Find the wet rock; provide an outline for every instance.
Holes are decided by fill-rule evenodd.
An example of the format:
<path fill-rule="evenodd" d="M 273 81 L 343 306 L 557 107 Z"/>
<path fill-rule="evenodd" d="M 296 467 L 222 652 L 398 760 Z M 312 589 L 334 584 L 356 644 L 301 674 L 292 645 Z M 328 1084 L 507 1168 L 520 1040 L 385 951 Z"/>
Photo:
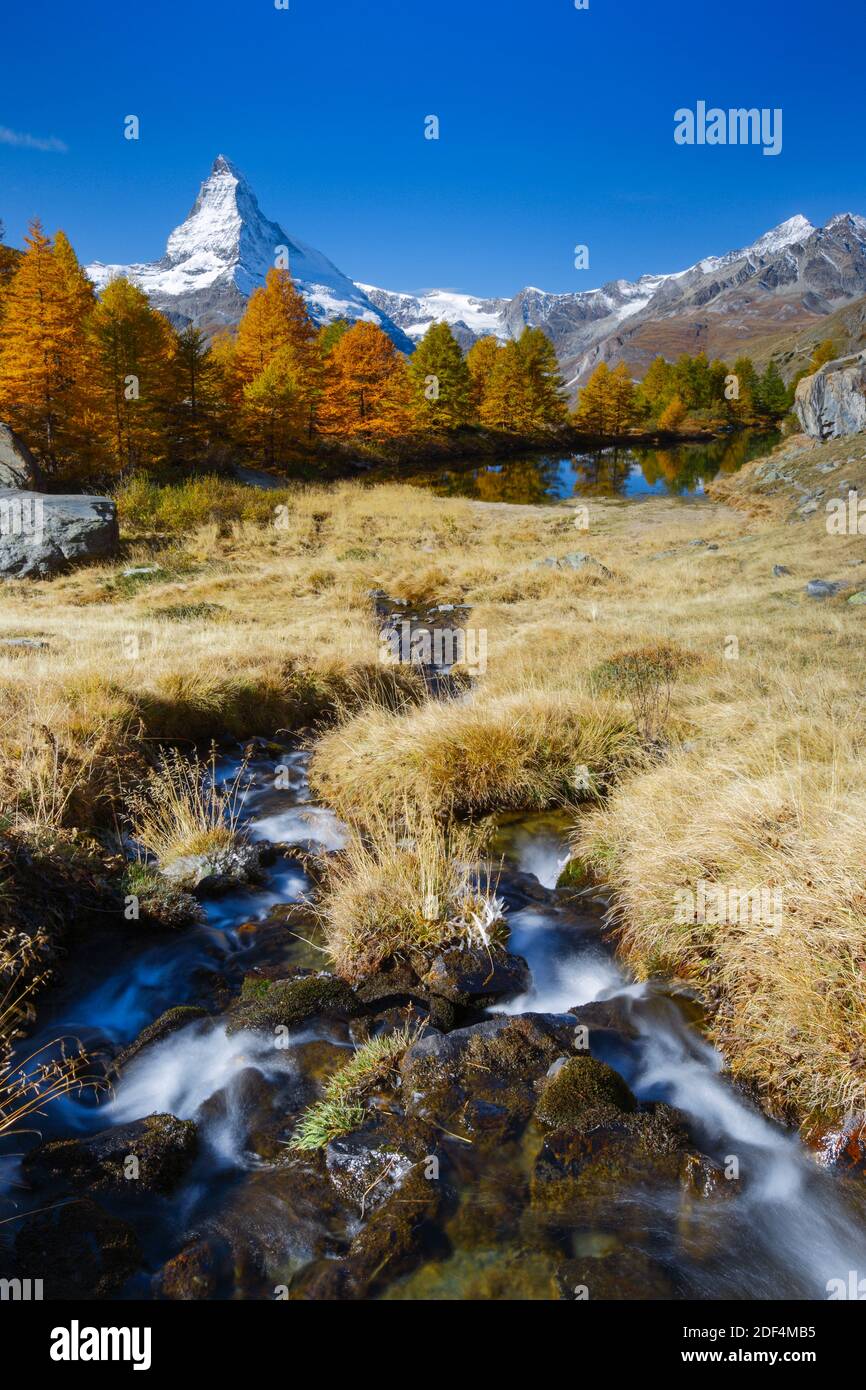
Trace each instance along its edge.
<path fill-rule="evenodd" d="M 615 1036 L 625 1040 L 635 1040 L 641 1035 L 634 1021 L 631 1000 L 627 995 L 621 994 L 607 1000 L 598 1000 L 587 1004 L 576 1006 L 568 1011 L 578 1023 L 586 1028 L 591 1054 L 593 1049 L 593 1042 L 600 1034 L 609 1039 Z"/>
<path fill-rule="evenodd" d="M 416 1164 L 406 1174 L 399 1188 L 374 1212 L 353 1240 L 344 1259 L 316 1264 L 307 1269 L 292 1287 L 292 1298 L 310 1300 L 362 1299 L 374 1295 L 396 1278 L 412 1270 L 423 1260 L 445 1252 L 446 1246 L 437 1222 L 443 1195 L 441 1183 L 425 1178 L 423 1164 Z"/>
<path fill-rule="evenodd" d="M 210 1299 L 216 1296 L 221 1282 L 226 1276 L 226 1261 L 224 1253 L 217 1250 L 211 1241 L 197 1240 L 182 1250 L 166 1263 L 154 1280 L 154 1292 L 158 1297 L 178 1301 L 192 1301 Z"/>
<path fill-rule="evenodd" d="M 326 1165 L 331 1180 L 343 1200 L 358 1207 L 365 1216 L 386 1201 L 401 1184 L 414 1165 L 414 1160 L 394 1146 L 384 1143 L 382 1131 L 374 1124 L 362 1130 L 331 1140 L 326 1147 Z"/>
<path fill-rule="evenodd" d="M 255 998 L 247 996 L 233 1012 L 227 1027 L 228 1034 L 248 1029 L 271 1031 L 277 1027 L 296 1027 L 317 1016 L 346 1020 L 365 1012 L 365 1006 L 352 989 L 342 980 L 325 972 L 300 974 L 292 978 L 273 981 L 265 979 L 258 981 Z"/>
<path fill-rule="evenodd" d="M 676 1287 L 664 1267 L 639 1250 L 632 1248 L 618 1248 L 614 1248 L 602 1255 L 580 1255 L 563 1263 L 557 1271 L 557 1283 L 561 1298 L 565 1300 L 614 1301 L 667 1301 L 677 1297 Z"/>
<path fill-rule="evenodd" d="M 416 971 L 408 963 L 392 959 L 386 961 L 372 974 L 359 983 L 356 988 L 357 997 L 367 1004 L 382 1007 L 409 1002 L 411 999 L 423 996 L 423 991 Z"/>
<path fill-rule="evenodd" d="M 138 1191 L 170 1192 L 183 1180 L 197 1155 L 198 1145 L 196 1124 L 166 1114 L 158 1114 L 84 1138 L 53 1141 L 42 1145 L 25 1157 L 23 1166 L 28 1177 L 44 1182 L 59 1182 L 79 1190 L 123 1192 L 126 1196 Z"/>
<path fill-rule="evenodd" d="M 412 1045 L 400 1064 L 406 1112 L 421 1116 L 447 1129 L 461 1131 L 476 1142 L 496 1144 L 504 1137 L 513 1137 L 530 1119 L 537 1097 L 535 1088 L 557 1058 L 570 1051 L 576 1034 L 574 1022 L 570 1015 L 525 1014 L 510 1016 L 504 1015 L 443 1035 L 428 1035 Z"/>
<path fill-rule="evenodd" d="M 85 1198 L 52 1209 L 25 1220 L 15 1240 L 16 1276 L 43 1280 L 45 1297 L 51 1299 L 107 1298 L 116 1295 L 141 1265 L 142 1253 L 131 1225 L 104 1211 L 95 1201 Z"/>
<path fill-rule="evenodd" d="M 166 1011 L 150 1024 L 146 1026 L 133 1042 L 119 1052 L 111 1063 L 110 1074 L 115 1076 L 136 1056 L 146 1047 L 160 1041 L 190 1024 L 209 1017 L 206 1011 L 200 1007 L 183 1005 L 174 1007 Z"/>
<path fill-rule="evenodd" d="M 284 1139 L 286 1124 L 289 1115 L 298 1113 L 315 1098 L 316 1087 L 300 1074 L 287 1073 L 279 1086 L 254 1066 L 248 1066 L 234 1073 L 226 1084 L 208 1098 L 196 1111 L 195 1118 L 206 1137 L 222 1131 L 230 1132 L 234 1141 L 252 1150 L 261 1157 L 272 1159 L 281 1155 L 280 1141 Z M 274 1108 L 279 1096 L 280 1110 L 275 1115 Z"/>
<path fill-rule="evenodd" d="M 348 1246 L 347 1223 L 358 1218 L 357 1209 L 346 1208 L 328 1176 L 321 1155 L 298 1155 L 284 1148 L 285 1162 L 250 1173 L 243 1183 L 234 1185 L 226 1192 L 218 1209 L 209 1215 L 198 1235 L 220 1249 L 224 1247 L 229 1253 L 230 1274 L 226 1296 L 233 1292 L 256 1298 L 273 1298 L 275 1286 L 289 1284 L 298 1272 L 321 1258 L 330 1266 L 336 1256 L 345 1254 Z"/>
<path fill-rule="evenodd" d="M 234 889 L 240 884 L 254 883 L 259 880 L 261 867 L 268 857 L 271 848 L 267 842 L 259 841 L 255 843 L 239 843 L 214 853 L 181 856 L 160 867 L 160 872 L 170 883 L 178 885 L 191 892 L 198 898 L 218 896 Z"/>
<path fill-rule="evenodd" d="M 431 993 L 462 1006 L 485 1006 L 500 999 L 511 997 L 527 992 L 531 985 L 531 974 L 526 960 L 522 957 L 503 950 L 463 949 L 454 947 L 438 953 L 423 979 L 423 984 Z"/>
<path fill-rule="evenodd" d="M 583 1114 L 578 1126 L 549 1132 L 537 1157 L 531 1183 L 532 1208 L 540 1220 L 558 1225 L 579 1224 L 591 1227 L 619 1221 L 627 1207 L 638 1220 L 646 1209 L 645 1202 L 634 1203 L 635 1192 L 678 1192 L 685 1158 L 691 1150 L 688 1132 L 681 1115 L 661 1103 L 649 1111 L 612 1114 L 610 1104 L 604 1104 Z"/>
<path fill-rule="evenodd" d="M 577 1056 L 566 1059 L 546 1080 L 535 1111 L 536 1118 L 543 1124 L 556 1130 L 578 1126 L 588 1111 L 604 1106 L 614 1115 L 622 1111 L 634 1111 L 636 1102 L 633 1095 L 619 1074 L 603 1062 L 588 1056 Z"/>
<path fill-rule="evenodd" d="M 741 1190 L 741 1180 L 727 1178 L 723 1169 L 703 1154 L 685 1154 L 680 1175 L 681 1193 L 677 1219 L 677 1236 L 679 1253 L 692 1262 L 719 1258 L 723 1251 L 720 1243 L 726 1235 L 730 1238 L 733 1234 L 730 1229 L 720 1225 L 718 1208 L 720 1204 L 736 1198 Z"/>

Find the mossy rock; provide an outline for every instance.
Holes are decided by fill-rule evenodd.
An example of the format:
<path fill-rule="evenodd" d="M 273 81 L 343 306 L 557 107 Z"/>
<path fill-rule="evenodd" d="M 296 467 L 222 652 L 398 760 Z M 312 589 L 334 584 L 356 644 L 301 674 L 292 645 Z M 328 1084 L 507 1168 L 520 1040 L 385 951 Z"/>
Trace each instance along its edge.
<path fill-rule="evenodd" d="M 557 1282 L 562 1300 L 617 1301 L 667 1301 L 678 1296 L 667 1270 L 638 1249 L 616 1248 L 602 1256 L 579 1256 L 565 1262 L 557 1271 Z"/>
<path fill-rule="evenodd" d="M 323 972 L 276 981 L 260 980 L 253 985 L 245 986 L 246 994 L 241 996 L 241 1004 L 229 1021 L 226 1032 L 231 1034 L 247 1029 L 269 1032 L 278 1027 L 295 1027 L 317 1016 L 344 1020 L 365 1013 L 365 1006 L 348 984 L 336 977 Z"/>
<path fill-rule="evenodd" d="M 536 1159 L 531 1185 L 532 1210 L 539 1221 L 557 1226 L 579 1224 L 589 1227 L 613 1226 L 620 1231 L 630 1230 L 633 1235 L 644 1229 L 652 1203 L 634 1200 L 637 1193 L 649 1193 L 656 1201 L 679 1201 L 687 1157 L 692 1150 L 684 1120 L 671 1108 L 660 1104 L 649 1111 L 615 1112 L 609 1101 L 585 1111 L 577 1124 L 549 1132 Z"/>
<path fill-rule="evenodd" d="M 26 1156 L 23 1166 L 29 1177 L 41 1182 L 61 1185 L 77 1191 L 109 1191 L 127 1196 L 137 1191 L 168 1193 L 186 1177 L 198 1153 L 198 1134 L 195 1122 L 181 1119 L 169 1114 L 154 1114 L 142 1119 L 89 1136 L 47 1142 Z M 137 1171 L 132 1179 L 128 1175 L 129 1158 L 137 1159 Z"/>
<path fill-rule="evenodd" d="M 635 1099 L 624 1080 L 607 1064 L 589 1056 L 576 1056 L 568 1059 L 546 1080 L 535 1113 L 536 1118 L 547 1127 L 554 1129 L 566 1129 L 579 1126 L 587 1112 L 603 1107 L 614 1114 L 635 1110 Z"/>

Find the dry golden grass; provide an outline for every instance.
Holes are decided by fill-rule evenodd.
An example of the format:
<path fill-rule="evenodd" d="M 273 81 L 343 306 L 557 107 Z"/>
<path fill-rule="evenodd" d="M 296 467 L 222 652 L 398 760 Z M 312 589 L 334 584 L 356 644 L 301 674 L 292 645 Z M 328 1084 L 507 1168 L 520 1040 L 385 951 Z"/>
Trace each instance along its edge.
<path fill-rule="evenodd" d="M 621 769 L 639 751 L 627 720 L 617 711 L 603 708 L 583 692 L 529 688 L 487 697 L 483 690 L 467 700 L 444 705 L 428 704 L 403 715 L 371 710 L 336 728 L 318 743 L 311 767 L 311 786 L 344 816 L 360 820 L 379 817 L 403 802 L 439 817 L 463 817 L 493 810 L 542 808 L 558 802 L 583 799 Z"/>
<path fill-rule="evenodd" d="M 866 497 L 864 441 L 815 447 L 789 440 L 779 450 L 781 479 L 752 464 L 701 507 L 653 498 L 636 504 L 592 499 L 588 530 L 576 530 L 569 507 L 512 507 L 435 497 L 409 487 L 344 485 L 254 497 L 213 511 L 213 499 L 139 496 L 127 514 L 137 522 L 124 563 L 83 569 L 48 584 L 8 584 L 3 592 L 2 636 L 34 636 L 49 642 L 39 651 L 0 648 L 0 786 L 5 807 L 79 822 L 101 815 L 137 757 L 160 739 L 183 742 L 332 723 L 313 760 L 317 791 L 362 829 L 402 814 L 439 819 L 497 809 L 531 807 L 579 795 L 570 781 L 585 764 L 599 788 L 616 787 L 605 803 L 591 810 L 584 843 L 615 894 L 624 951 L 643 974 L 662 965 L 696 984 L 714 1006 L 713 1027 L 737 1073 L 804 1115 L 835 1115 L 862 1106 L 866 1064 L 860 1058 L 864 922 L 852 881 L 862 863 L 863 608 L 846 603 L 847 594 L 816 603 L 803 595 L 810 578 L 842 580 L 866 589 L 866 537 L 827 535 L 824 500 L 858 486 Z M 467 602 L 472 626 L 487 630 L 487 670 L 467 698 L 426 705 L 414 673 L 381 665 L 369 590 L 382 589 L 412 602 Z M 663 740 L 668 755 L 652 763 L 639 756 L 628 692 L 598 681 L 598 673 L 616 656 L 665 643 L 690 655 L 672 687 Z M 785 928 L 778 936 L 723 925 L 702 932 L 675 930 L 670 911 L 674 891 L 699 879 L 783 889 Z M 39 774 L 51 781 L 54 753 L 46 748 L 35 788 L 23 749 L 41 747 L 47 726 L 74 794 L 57 806 L 40 798 Z M 398 912 L 393 887 L 356 875 L 344 904 L 376 899 L 368 921 Z M 362 955 L 368 949 L 365 928 L 353 938 L 347 906 L 334 950 Z M 557 569 L 540 562 L 575 551 L 587 552 L 611 573 L 594 565 Z M 797 512 L 806 493 L 821 491 L 817 513 Z M 123 578 L 125 566 L 161 566 L 154 575 Z"/>
<path fill-rule="evenodd" d="M 128 796 L 126 802 L 136 843 L 165 866 L 187 856 L 203 856 L 217 873 L 245 838 L 240 819 L 247 787 L 245 762 L 241 763 L 229 780 L 221 784 L 217 771 L 217 753 L 214 745 L 208 759 L 184 756 L 176 748 L 164 752 L 156 765 Z"/>
<path fill-rule="evenodd" d="M 430 812 L 405 808 L 399 815 L 378 815 L 362 826 L 351 824 L 347 848 L 325 860 L 320 912 L 327 946 L 340 974 L 355 980 L 374 972 L 388 957 L 430 952 L 449 943 L 493 949 L 504 929 L 503 913 L 492 888 L 476 883 L 474 870 L 484 850 L 482 833 L 466 825 L 443 826 Z"/>

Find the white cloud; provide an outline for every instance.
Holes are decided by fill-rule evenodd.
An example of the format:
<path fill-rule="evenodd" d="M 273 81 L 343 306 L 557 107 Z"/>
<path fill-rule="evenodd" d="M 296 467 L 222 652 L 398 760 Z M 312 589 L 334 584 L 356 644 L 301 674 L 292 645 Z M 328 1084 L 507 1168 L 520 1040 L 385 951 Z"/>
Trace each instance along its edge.
<path fill-rule="evenodd" d="M 46 138 L 34 136 L 28 133 L 17 132 L 7 127 L 0 126 L 0 144 L 43 152 L 49 152 L 66 153 L 68 148 L 64 142 L 52 136 Z"/>

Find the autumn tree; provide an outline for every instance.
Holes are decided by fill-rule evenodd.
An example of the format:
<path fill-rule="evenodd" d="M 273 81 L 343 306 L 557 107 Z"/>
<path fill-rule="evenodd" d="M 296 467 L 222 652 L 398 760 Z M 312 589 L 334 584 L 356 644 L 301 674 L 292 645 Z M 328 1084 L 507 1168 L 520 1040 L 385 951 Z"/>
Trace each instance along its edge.
<path fill-rule="evenodd" d="M 659 428 L 664 431 L 676 431 L 687 417 L 687 407 L 678 394 L 674 395 L 659 417 L 658 422 Z"/>
<path fill-rule="evenodd" d="M 735 379 L 736 396 L 732 397 L 731 403 L 734 414 L 741 418 L 747 418 L 754 414 L 758 381 L 758 375 L 751 357 L 744 355 L 734 361 L 732 373 Z"/>
<path fill-rule="evenodd" d="M 26 248 L 15 267 L 4 294 L 4 308 L 0 352 L 0 412 L 19 430 L 45 470 L 55 473 L 74 459 L 82 438 L 83 396 L 88 386 L 87 342 L 83 326 L 94 304 L 94 292 L 77 261 L 65 235 L 59 232 L 53 245 L 37 220 L 33 222 L 25 240 Z"/>
<path fill-rule="evenodd" d="M 398 436 L 411 432 L 415 422 L 411 386 L 404 360 L 388 336 L 374 323 L 359 321 L 341 335 L 326 361 L 325 383 L 320 412 L 320 427 L 325 433 L 349 438 L 372 439 Z"/>
<path fill-rule="evenodd" d="M 3 293 L 10 282 L 21 253 L 16 249 L 5 244 L 5 226 L 0 220 L 0 319 L 2 319 L 3 303 Z"/>
<path fill-rule="evenodd" d="M 609 409 L 610 389 L 609 385 L 610 369 L 605 361 L 601 361 L 581 390 L 576 409 L 573 418 L 576 427 L 591 434 L 601 435 L 608 432 L 607 425 Z"/>
<path fill-rule="evenodd" d="M 270 269 L 264 286 L 253 291 L 238 328 L 231 357 L 234 396 L 239 410 L 238 428 L 244 443 L 263 462 L 272 464 L 283 460 L 286 454 L 313 434 L 321 387 L 322 359 L 317 347 L 317 333 L 304 301 L 286 270 Z"/>
<path fill-rule="evenodd" d="M 175 335 L 165 317 L 151 308 L 144 292 L 121 276 L 109 282 L 90 317 L 88 329 L 93 358 L 96 434 L 115 474 L 125 474 L 136 468 L 162 462 L 169 453 L 169 422 L 172 399 Z"/>
<path fill-rule="evenodd" d="M 350 327 L 349 321 L 342 316 L 327 322 L 319 328 L 316 341 L 320 356 L 324 362 L 339 340 Z"/>
<path fill-rule="evenodd" d="M 491 374 L 502 348 L 498 340 L 493 335 L 485 335 L 478 339 L 469 350 L 466 360 L 470 378 L 470 388 L 472 407 L 476 417 L 480 416 L 483 402 L 488 391 Z"/>
<path fill-rule="evenodd" d="M 495 356 L 486 384 L 480 407 L 480 424 L 492 429 L 515 432 L 525 429 L 524 388 L 523 363 L 517 339 L 509 339 Z"/>
<path fill-rule="evenodd" d="M 173 455 L 182 462 L 191 464 L 200 463 L 209 457 L 220 429 L 222 377 L 219 358 L 212 353 L 201 330 L 190 324 L 177 335 L 172 361 L 172 382 L 170 412 Z"/>
<path fill-rule="evenodd" d="M 517 341 L 523 381 L 523 426 L 531 432 L 565 423 L 568 411 L 563 392 L 563 385 L 553 344 L 543 330 L 537 327 L 525 329 Z"/>
<path fill-rule="evenodd" d="M 468 423 L 472 413 L 472 382 L 465 357 L 448 324 L 444 322 L 435 322 L 429 327 L 409 360 L 407 370 L 413 387 L 417 414 L 421 427 L 429 429 L 452 429 Z"/>
<path fill-rule="evenodd" d="M 675 393 L 674 368 L 663 356 L 659 355 L 653 359 L 637 389 L 636 403 L 638 412 L 645 417 L 649 416 L 655 418 L 660 414 Z"/>
<path fill-rule="evenodd" d="M 771 360 L 757 381 L 755 389 L 755 398 L 758 409 L 767 414 L 782 414 L 787 411 L 791 403 L 791 394 L 783 379 L 777 363 Z"/>

